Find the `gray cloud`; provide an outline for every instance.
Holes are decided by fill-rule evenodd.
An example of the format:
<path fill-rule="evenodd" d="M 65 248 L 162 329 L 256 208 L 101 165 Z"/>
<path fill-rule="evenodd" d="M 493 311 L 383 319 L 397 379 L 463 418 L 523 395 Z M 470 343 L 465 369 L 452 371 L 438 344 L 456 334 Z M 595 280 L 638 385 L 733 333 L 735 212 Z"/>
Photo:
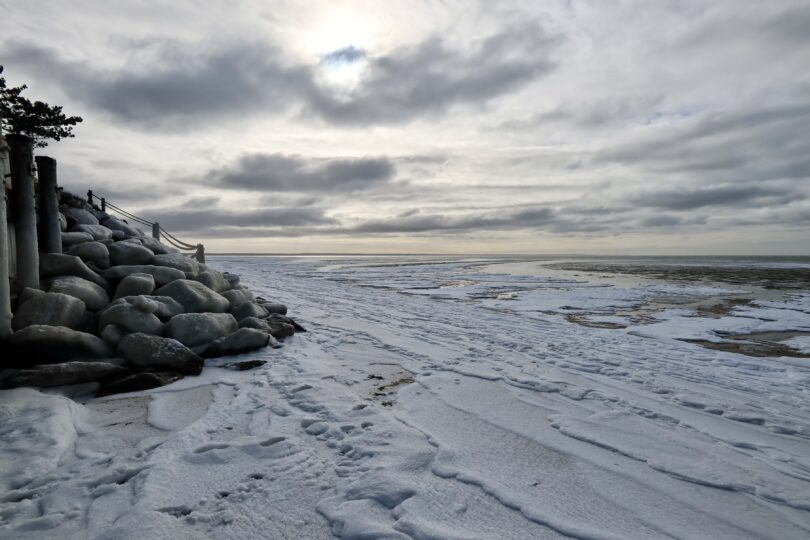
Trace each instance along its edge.
<path fill-rule="evenodd" d="M 204 233 L 208 236 L 246 236 L 238 231 L 254 228 L 270 232 L 273 228 L 336 225 L 337 221 L 325 215 L 323 209 L 314 207 L 296 208 L 270 208 L 250 210 L 227 210 L 219 208 L 210 208 L 210 201 L 192 200 L 172 208 L 157 208 L 141 213 L 145 216 L 159 221 L 161 225 L 171 232 Z M 218 230 L 227 234 L 215 234 Z M 203 208 L 194 208 L 195 204 Z"/>
<path fill-rule="evenodd" d="M 630 201 L 639 205 L 674 210 L 687 210 L 711 206 L 747 207 L 759 205 L 786 203 L 804 199 L 803 195 L 790 188 L 756 186 L 748 185 L 729 185 L 723 186 L 701 188 L 692 190 L 676 189 L 669 189 L 650 192 L 631 197 Z"/>

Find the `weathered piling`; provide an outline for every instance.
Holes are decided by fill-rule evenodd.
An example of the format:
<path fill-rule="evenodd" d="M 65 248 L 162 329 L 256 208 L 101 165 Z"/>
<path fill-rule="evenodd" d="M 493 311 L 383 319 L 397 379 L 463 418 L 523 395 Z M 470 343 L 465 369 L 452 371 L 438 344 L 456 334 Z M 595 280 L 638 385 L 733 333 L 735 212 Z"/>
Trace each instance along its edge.
<path fill-rule="evenodd" d="M 38 289 L 40 284 L 39 275 L 39 263 L 35 205 L 35 197 L 33 167 L 33 152 L 31 139 L 22 135 L 7 135 L 6 139 L 9 145 L 12 186 L 12 203 L 16 245 L 17 261 L 17 283 L 20 289 L 27 287 Z"/>
<path fill-rule="evenodd" d="M 57 190 L 56 159 L 44 156 L 36 156 L 36 161 L 39 184 L 39 213 L 39 234 L 40 250 L 44 253 L 62 253 Z"/>
<path fill-rule="evenodd" d="M 9 272 L 9 264 L 10 262 L 9 255 L 7 221 L 7 206 L 5 192 L 5 187 L 0 177 L 0 183 L 3 187 L 0 202 L 0 341 L 7 338 L 12 334 L 12 329 L 11 325 L 12 317 L 10 295 Z M 0 167 L 0 172 L 2 172 L 2 167 Z"/>
<path fill-rule="evenodd" d="M 160 241 L 160 226 L 158 222 L 156 222 L 152 224 L 152 237 L 156 240 Z"/>

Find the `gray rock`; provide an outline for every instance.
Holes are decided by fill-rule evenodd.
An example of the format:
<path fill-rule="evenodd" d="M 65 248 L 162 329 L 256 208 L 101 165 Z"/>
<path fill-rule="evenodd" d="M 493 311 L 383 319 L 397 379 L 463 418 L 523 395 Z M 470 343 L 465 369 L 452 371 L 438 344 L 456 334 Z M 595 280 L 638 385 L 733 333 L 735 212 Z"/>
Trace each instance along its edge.
<path fill-rule="evenodd" d="M 98 311 L 107 306 L 110 302 L 109 296 L 105 290 L 97 284 L 80 277 L 72 276 L 58 277 L 51 281 L 48 290 L 49 292 L 66 294 L 79 299 L 84 302 L 87 309 L 94 311 Z"/>
<path fill-rule="evenodd" d="M 125 331 L 132 332 L 139 332 L 149 334 L 160 334 L 163 328 L 163 323 L 152 312 L 141 309 L 135 304 L 123 303 L 121 304 L 113 304 L 99 314 L 98 328 L 102 329 L 108 325 L 115 325 Z"/>
<path fill-rule="evenodd" d="M 245 318 L 250 317 L 264 318 L 269 315 L 268 311 L 262 307 L 252 302 L 248 302 L 242 304 L 237 307 L 230 310 L 231 314 L 233 314 L 237 321 L 239 321 Z"/>
<path fill-rule="evenodd" d="M 136 368 L 175 372 L 188 375 L 197 375 L 201 372 L 203 365 L 203 360 L 180 342 L 174 339 L 140 333 L 128 334 L 118 345 L 118 353 L 127 361 L 128 365 Z"/>
<path fill-rule="evenodd" d="M 154 254 L 151 250 L 141 245 L 134 243 L 122 241 L 113 244 L 109 247 L 110 261 L 113 266 L 126 265 L 138 265 L 147 264 L 153 258 Z"/>
<path fill-rule="evenodd" d="M 223 272 L 222 275 L 230 285 L 232 289 L 238 286 L 240 281 L 240 277 L 239 275 L 227 272 Z"/>
<path fill-rule="evenodd" d="M 40 254 L 40 276 L 43 280 L 54 277 L 69 276 L 74 276 L 83 278 L 93 282 L 99 285 L 109 293 L 111 290 L 109 283 L 86 265 L 79 257 L 72 255 L 48 253 L 50 254 Z"/>
<path fill-rule="evenodd" d="M 125 233 L 121 231 L 116 230 L 112 230 L 112 240 L 114 241 L 118 241 L 126 239 L 127 237 Z"/>
<path fill-rule="evenodd" d="M 12 327 L 15 331 L 33 325 L 66 326 L 74 329 L 82 323 L 84 313 L 86 309 L 84 302 L 72 296 L 65 294 L 51 292 L 33 296 L 18 307 L 13 316 Z"/>
<path fill-rule="evenodd" d="M 116 289 L 115 298 L 131 296 L 150 295 L 156 287 L 154 278 L 151 274 L 139 273 L 133 273 L 123 278 Z"/>
<path fill-rule="evenodd" d="M 157 266 L 164 266 L 178 269 L 184 272 L 184 273 L 196 275 L 200 272 L 200 266 L 197 261 L 187 256 L 180 253 L 169 253 L 167 254 L 158 254 L 153 257 L 150 263 Z"/>
<path fill-rule="evenodd" d="M 156 290 L 154 295 L 167 296 L 173 298 L 179 302 L 187 313 L 211 312 L 216 313 L 221 313 L 226 311 L 231 306 L 228 300 L 199 282 L 185 279 L 178 279 Z M 165 268 L 165 270 L 171 270 L 175 272 L 179 272 L 178 270 Z"/>
<path fill-rule="evenodd" d="M 230 289 L 230 285 L 220 272 L 211 269 L 201 272 L 193 277 L 194 280 L 200 282 L 210 289 L 217 292 L 222 292 Z"/>
<path fill-rule="evenodd" d="M 221 293 L 231 304 L 231 308 L 235 308 L 245 303 L 254 301 L 255 295 L 251 291 L 246 289 L 237 290 L 228 290 Z"/>
<path fill-rule="evenodd" d="M 271 336 L 262 331 L 250 328 L 242 328 L 234 332 L 209 344 L 201 353 L 201 356 L 205 358 L 211 358 L 229 355 L 240 354 L 255 350 L 267 346 Z"/>
<path fill-rule="evenodd" d="M 134 227 L 125 222 L 114 217 L 110 217 L 100 222 L 101 224 L 110 229 L 114 231 L 119 231 L 123 232 L 127 236 L 132 237 L 136 237 L 141 235 L 140 231 Z"/>
<path fill-rule="evenodd" d="M 103 276 L 110 281 L 118 281 L 133 273 L 144 273 L 152 275 L 155 281 L 157 286 L 162 286 L 178 280 L 184 279 L 186 274 L 181 271 L 172 268 L 149 265 L 123 265 L 121 266 L 115 266 L 108 269 L 103 272 Z"/>
<path fill-rule="evenodd" d="M 119 304 L 123 303 L 136 304 L 146 301 L 152 302 L 157 308 L 152 312 L 162 320 L 167 320 L 177 315 L 184 313 L 185 311 L 182 305 L 174 299 L 166 296 L 144 295 L 139 296 L 130 296 L 119 298 L 113 301 L 113 304 Z"/>
<path fill-rule="evenodd" d="M 100 242 L 93 241 L 72 246 L 67 250 L 67 254 L 77 256 L 87 263 L 91 263 L 97 267 L 103 269 L 107 269 L 110 265 L 109 252 L 107 246 Z"/>
<path fill-rule="evenodd" d="M 94 241 L 94 237 L 90 233 L 82 232 L 61 232 L 61 241 L 63 250 L 66 250 L 73 246 L 88 242 Z"/>
<path fill-rule="evenodd" d="M 246 328 L 255 329 L 266 333 L 270 336 L 269 345 L 273 348 L 279 348 L 282 346 L 272 334 L 270 334 L 272 328 L 268 322 L 264 319 L 260 319 L 255 317 L 247 317 L 239 322 L 239 328 Z"/>
<path fill-rule="evenodd" d="M 177 249 L 167 246 L 163 244 L 151 237 L 144 237 L 140 239 L 142 244 L 143 245 L 148 248 L 156 254 L 180 253 Z"/>
<path fill-rule="evenodd" d="M 275 303 L 265 302 L 260 304 L 267 312 L 271 314 L 275 314 L 286 315 L 287 311 L 288 311 L 286 306 L 279 303 Z"/>
<path fill-rule="evenodd" d="M 60 227 L 60 231 L 63 232 L 67 231 L 67 220 L 65 216 L 61 211 L 58 215 L 58 218 Z"/>
<path fill-rule="evenodd" d="M 96 224 L 95 225 L 89 224 L 81 224 L 74 226 L 71 230 L 71 232 L 85 232 L 91 234 L 94 240 L 112 239 L 112 231 L 104 226 Z"/>
<path fill-rule="evenodd" d="M 180 374 L 168 372 L 146 372 L 142 373 L 136 373 L 101 385 L 96 394 L 97 398 L 110 395 L 146 390 L 167 385 L 181 378 Z"/>
<path fill-rule="evenodd" d="M 266 319 L 265 319 L 270 327 L 270 334 L 274 336 L 275 338 L 280 339 L 293 335 L 295 332 L 295 327 L 290 319 L 285 316 L 276 314 L 272 314 Z"/>
<path fill-rule="evenodd" d="M 186 313 L 174 317 L 168 321 L 164 327 L 164 335 L 173 338 L 190 347 L 206 344 L 235 332 L 238 328 L 237 322 L 232 315 L 224 313 Z"/>
<path fill-rule="evenodd" d="M 89 211 L 81 209 L 69 207 L 63 207 L 61 211 L 65 216 L 73 219 L 77 224 L 98 225 L 99 223 L 98 219 Z"/>
<path fill-rule="evenodd" d="M 1 386 L 8 388 L 25 386 L 36 387 L 49 387 L 78 384 L 97 381 L 110 378 L 120 378 L 130 373 L 129 369 L 110 363 L 98 361 L 93 362 L 81 361 L 70 361 L 64 363 L 43 365 L 20 371 L 3 380 Z"/>
<path fill-rule="evenodd" d="M 112 351 L 102 339 L 93 335 L 58 326 L 32 325 L 16 332 L 10 337 L 9 342 L 14 359 L 12 364 L 19 367 L 26 367 L 39 364 L 58 363 L 74 359 L 103 358 L 111 356 Z"/>
<path fill-rule="evenodd" d="M 112 324 L 108 324 L 101 329 L 100 336 L 114 350 L 126 334 L 126 332 L 116 325 Z"/>

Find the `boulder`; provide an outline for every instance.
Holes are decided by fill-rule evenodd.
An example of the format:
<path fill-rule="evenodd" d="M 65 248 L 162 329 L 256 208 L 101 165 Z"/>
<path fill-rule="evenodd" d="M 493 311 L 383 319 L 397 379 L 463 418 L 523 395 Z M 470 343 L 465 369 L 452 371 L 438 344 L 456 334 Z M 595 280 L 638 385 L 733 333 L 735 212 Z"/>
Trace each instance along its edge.
<path fill-rule="evenodd" d="M 86 210 L 70 207 L 63 207 L 60 212 L 67 217 L 65 218 L 72 218 L 76 224 L 97 225 L 100 223 L 94 214 Z"/>
<path fill-rule="evenodd" d="M 223 272 L 222 275 L 230 285 L 232 289 L 238 286 L 240 281 L 240 277 L 239 275 L 227 272 Z"/>
<path fill-rule="evenodd" d="M 154 278 L 151 274 L 139 273 L 133 273 L 123 278 L 116 289 L 115 296 L 116 299 L 121 297 L 147 295 L 151 294 L 155 288 L 155 282 Z"/>
<path fill-rule="evenodd" d="M 185 275 L 182 271 L 172 268 L 149 265 L 125 265 L 121 266 L 115 266 L 108 269 L 103 272 L 104 277 L 112 281 L 118 281 L 133 273 L 144 273 L 152 275 L 157 286 L 162 286 L 178 280 L 184 279 Z"/>
<path fill-rule="evenodd" d="M 100 336 L 111 348 L 116 349 L 121 340 L 126 336 L 126 332 L 116 325 L 112 324 L 108 324 L 101 329 Z"/>
<path fill-rule="evenodd" d="M 105 290 L 97 284 L 80 277 L 72 276 L 66 276 L 53 279 L 49 284 L 48 291 L 52 293 L 62 293 L 79 299 L 84 302 L 87 309 L 94 311 L 98 311 L 107 306 L 110 302 L 109 296 Z"/>
<path fill-rule="evenodd" d="M 65 216 L 62 212 L 59 212 L 58 217 L 60 227 L 60 231 L 63 232 L 67 231 L 67 220 Z"/>
<path fill-rule="evenodd" d="M 154 314 L 162 320 L 167 320 L 177 315 L 184 313 L 185 311 L 182 305 L 172 298 L 165 296 L 144 295 L 140 296 L 129 296 L 116 299 L 112 304 L 129 303 L 139 303 L 145 300 L 153 303 L 156 307 Z"/>
<path fill-rule="evenodd" d="M 71 361 L 63 363 L 42 365 L 20 371 L 3 380 L 1 385 L 5 388 L 10 388 L 23 386 L 38 387 L 49 387 L 78 384 L 98 381 L 110 378 L 119 378 L 131 373 L 128 369 L 114 364 L 100 361 Z"/>
<path fill-rule="evenodd" d="M 73 328 L 81 325 L 86 308 L 85 303 L 76 297 L 60 293 L 50 292 L 32 296 L 20 305 L 14 313 L 12 321 L 13 330 L 17 330 L 34 325 L 63 326 Z"/>
<path fill-rule="evenodd" d="M 142 309 L 136 304 L 123 303 L 111 305 L 99 314 L 98 323 L 98 327 L 100 330 L 109 325 L 116 325 L 121 329 L 128 332 L 138 332 L 148 334 L 160 334 L 163 328 L 163 323 L 150 311 Z"/>
<path fill-rule="evenodd" d="M 225 297 L 230 303 L 232 309 L 245 303 L 254 301 L 255 295 L 251 291 L 246 289 L 236 290 L 227 290 L 221 293 L 223 297 Z"/>
<path fill-rule="evenodd" d="M 242 328 L 230 334 L 211 343 L 202 350 L 201 356 L 205 358 L 212 358 L 222 356 L 246 353 L 267 346 L 271 337 L 267 333 L 251 328 Z"/>
<path fill-rule="evenodd" d="M 79 257 L 73 255 L 49 253 L 50 254 L 40 254 L 39 263 L 40 277 L 44 280 L 52 277 L 71 276 L 80 277 L 93 282 L 99 285 L 109 293 L 111 289 L 109 283 L 86 265 Z"/>
<path fill-rule="evenodd" d="M 143 245 L 148 248 L 156 254 L 180 253 L 177 249 L 167 246 L 163 244 L 151 237 L 144 237 L 139 239 Z"/>
<path fill-rule="evenodd" d="M 193 277 L 194 280 L 200 282 L 210 289 L 217 292 L 222 292 L 230 289 L 230 285 L 220 272 L 211 269 L 201 272 Z"/>
<path fill-rule="evenodd" d="M 66 250 L 73 246 L 88 242 L 92 242 L 94 238 L 91 234 L 84 232 L 61 232 L 61 242 L 63 250 Z"/>
<path fill-rule="evenodd" d="M 120 241 L 109 246 L 110 259 L 112 266 L 127 265 L 138 265 L 147 264 L 153 258 L 154 254 L 151 250 L 141 245 L 135 243 Z"/>
<path fill-rule="evenodd" d="M 168 372 L 145 372 L 141 373 L 136 373 L 101 385 L 95 396 L 100 397 L 116 394 L 146 390 L 167 385 L 181 378 L 180 374 Z"/>
<path fill-rule="evenodd" d="M 235 332 L 238 328 L 238 324 L 232 315 L 224 313 L 186 313 L 174 317 L 168 321 L 164 327 L 164 335 L 175 339 L 189 347 L 206 344 Z"/>
<path fill-rule="evenodd" d="M 178 269 L 184 272 L 184 273 L 196 275 L 200 272 L 200 266 L 197 261 L 187 256 L 180 253 L 169 253 L 167 254 L 158 254 L 153 257 L 150 263 L 157 266 L 164 266 Z"/>
<path fill-rule="evenodd" d="M 187 313 L 211 312 L 216 313 L 221 313 L 226 311 L 231 306 L 228 300 L 199 282 L 185 279 L 178 279 L 156 290 L 154 295 L 167 296 L 173 298 L 179 302 Z M 180 272 L 174 269 L 164 268 L 175 272 Z"/>
<path fill-rule="evenodd" d="M 87 263 L 91 263 L 98 268 L 105 269 L 110 266 L 109 252 L 107 246 L 100 242 L 94 241 L 74 245 L 66 251 L 68 254 L 77 256 Z"/>
<path fill-rule="evenodd" d="M 113 231 L 118 231 L 123 232 L 125 236 L 132 237 L 142 236 L 141 235 L 140 231 L 125 222 L 114 217 L 109 217 L 101 221 L 101 224 Z"/>
<path fill-rule="evenodd" d="M 162 371 L 169 371 L 189 375 L 197 375 L 201 372 L 203 365 L 203 360 L 189 349 L 177 340 L 141 333 L 128 334 L 118 345 L 118 352 L 127 362 L 130 366 L 141 369 L 152 369 Z"/>
<path fill-rule="evenodd" d="M 103 358 L 111 356 L 112 351 L 102 339 L 90 334 L 76 331 L 65 327 L 57 326 L 33 325 L 16 332 L 8 339 L 14 359 L 13 364 L 20 367 L 26 367 L 39 364 L 58 363 L 74 359 Z"/>
<path fill-rule="evenodd" d="M 91 234 L 94 240 L 112 239 L 112 231 L 104 226 L 96 224 L 95 225 L 89 224 L 81 224 L 74 226 L 71 230 L 71 232 L 83 232 Z"/>
<path fill-rule="evenodd" d="M 266 320 L 270 328 L 269 333 L 279 340 L 292 335 L 295 333 L 295 327 L 290 319 L 282 315 L 275 314 L 271 314 Z"/>
<path fill-rule="evenodd" d="M 269 314 L 273 314 L 286 315 L 287 311 L 287 307 L 283 304 L 270 302 L 259 303 Z"/>
<path fill-rule="evenodd" d="M 237 307 L 230 310 L 231 314 L 233 314 L 237 321 L 249 317 L 266 318 L 269 314 L 267 310 L 257 304 L 250 302 L 241 304 Z"/>
<path fill-rule="evenodd" d="M 240 328 L 249 328 L 259 330 L 269 335 L 269 345 L 273 348 L 279 348 L 282 346 L 272 334 L 270 334 L 272 328 L 268 322 L 264 319 L 260 319 L 255 317 L 248 317 L 238 322 Z"/>
<path fill-rule="evenodd" d="M 126 234 L 124 232 L 116 230 L 112 230 L 112 238 L 113 242 L 123 240 L 127 238 Z"/>

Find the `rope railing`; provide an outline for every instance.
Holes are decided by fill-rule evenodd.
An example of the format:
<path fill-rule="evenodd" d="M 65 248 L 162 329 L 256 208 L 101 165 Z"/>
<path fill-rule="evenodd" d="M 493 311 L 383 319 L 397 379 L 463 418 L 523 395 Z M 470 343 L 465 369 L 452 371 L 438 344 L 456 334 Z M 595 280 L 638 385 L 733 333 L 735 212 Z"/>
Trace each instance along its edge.
<path fill-rule="evenodd" d="M 205 259 L 204 248 L 203 244 L 190 244 L 179 239 L 161 227 L 158 222 L 153 222 L 131 213 L 114 204 L 107 201 L 105 197 L 100 197 L 94 194 L 92 190 L 88 190 L 87 197 L 88 202 L 92 205 L 96 199 L 100 202 L 102 212 L 106 211 L 108 207 L 127 219 L 152 228 L 152 235 L 154 239 L 160 241 L 162 239 L 171 246 L 183 251 L 195 251 L 194 256 L 199 262 L 204 263 Z"/>

